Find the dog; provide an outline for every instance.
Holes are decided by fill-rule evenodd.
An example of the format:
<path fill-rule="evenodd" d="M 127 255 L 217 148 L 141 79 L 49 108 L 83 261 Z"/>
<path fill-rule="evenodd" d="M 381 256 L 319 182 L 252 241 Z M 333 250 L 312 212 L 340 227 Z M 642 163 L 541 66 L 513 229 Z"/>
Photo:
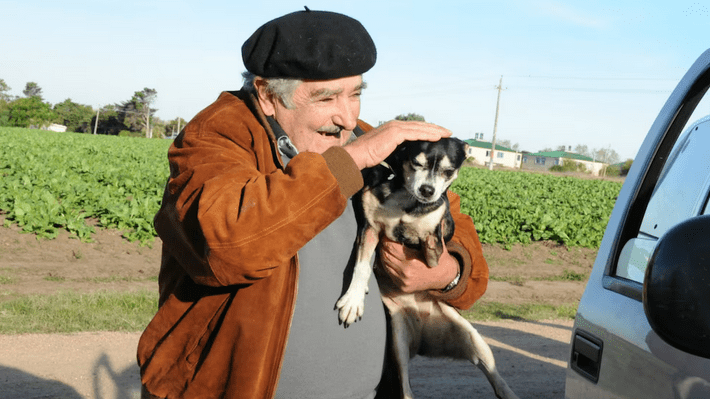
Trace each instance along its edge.
<path fill-rule="evenodd" d="M 449 208 L 449 202 L 446 194 L 465 159 L 465 144 L 456 138 L 443 138 L 436 142 L 420 141 L 403 142 L 381 165 L 363 170 L 365 186 L 354 199 L 358 226 L 355 261 L 352 278 L 347 290 L 336 303 L 340 322 L 346 327 L 363 316 L 368 281 L 372 273 L 371 261 L 382 235 L 421 251 L 428 267 L 436 267 L 443 250 L 442 240 L 447 243 L 453 235 L 455 226 Z M 474 327 L 451 306 L 434 298 L 426 292 L 406 294 L 398 290 L 385 273 L 376 266 L 375 273 L 389 316 L 390 330 L 390 357 L 395 365 L 401 398 L 413 399 L 408 373 L 408 361 L 417 354 L 432 357 L 448 357 L 469 360 L 482 370 L 491 384 L 498 398 L 511 399 L 518 398 L 497 371 L 492 351 Z"/>

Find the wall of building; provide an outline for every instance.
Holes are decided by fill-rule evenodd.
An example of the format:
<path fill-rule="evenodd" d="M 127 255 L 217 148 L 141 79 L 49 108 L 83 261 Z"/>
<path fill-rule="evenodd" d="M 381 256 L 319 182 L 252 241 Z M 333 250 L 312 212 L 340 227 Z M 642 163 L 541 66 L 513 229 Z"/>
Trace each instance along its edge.
<path fill-rule="evenodd" d="M 497 150 L 494 155 L 494 165 L 496 165 L 511 168 L 519 168 L 521 161 L 521 154 L 510 152 Z M 467 155 L 474 158 L 476 164 L 486 166 L 490 160 L 490 153 L 488 149 L 470 146 L 467 146 Z M 498 155 L 502 153 L 502 157 Z"/>

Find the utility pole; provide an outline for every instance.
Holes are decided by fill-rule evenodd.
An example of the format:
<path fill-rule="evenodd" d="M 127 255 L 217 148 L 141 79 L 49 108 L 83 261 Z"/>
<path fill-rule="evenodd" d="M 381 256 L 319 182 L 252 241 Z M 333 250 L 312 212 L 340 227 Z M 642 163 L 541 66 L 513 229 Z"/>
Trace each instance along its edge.
<path fill-rule="evenodd" d="M 100 107 L 98 110 L 97 108 L 97 113 L 96 118 L 94 130 L 93 134 L 95 135 L 97 134 L 97 130 L 99 118 Z"/>
<path fill-rule="evenodd" d="M 493 170 L 494 156 L 496 140 L 497 127 L 499 111 L 500 97 L 502 89 L 502 75 L 499 82 L 499 84 L 497 87 L 498 91 L 497 100 L 496 111 L 493 131 L 493 135 L 491 144 L 490 159 L 489 166 L 489 170 Z"/>

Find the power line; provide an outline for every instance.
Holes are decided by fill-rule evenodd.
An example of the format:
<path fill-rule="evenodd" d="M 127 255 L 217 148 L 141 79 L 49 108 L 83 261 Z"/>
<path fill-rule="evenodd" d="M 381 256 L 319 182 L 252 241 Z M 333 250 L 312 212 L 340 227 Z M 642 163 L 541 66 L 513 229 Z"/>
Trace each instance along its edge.
<path fill-rule="evenodd" d="M 524 89 L 556 91 L 578 92 L 601 93 L 637 94 L 667 94 L 673 91 L 670 89 L 631 89 L 609 88 L 587 88 L 579 87 L 573 88 L 555 87 L 533 86 L 518 86 L 513 89 Z"/>
<path fill-rule="evenodd" d="M 563 80 L 576 80 L 599 81 L 624 81 L 622 80 L 631 81 L 666 81 L 677 82 L 677 79 L 667 78 L 639 77 L 633 78 L 635 77 L 584 77 L 566 76 L 532 75 L 520 75 L 518 76 L 509 76 L 509 78 L 529 78 L 540 79 Z"/>
<path fill-rule="evenodd" d="M 509 83 L 507 88 L 514 91 L 523 90 L 529 90 L 571 92 L 602 93 L 627 94 L 667 94 L 672 92 L 673 88 L 625 88 L 611 87 L 607 88 L 603 87 L 557 87 L 553 86 L 513 85 Z M 366 97 L 371 100 L 376 100 L 392 98 L 445 95 L 477 92 L 486 91 L 497 88 L 497 86 L 482 86 L 479 84 L 468 86 L 464 82 L 459 84 L 443 85 L 443 88 L 392 92 L 385 94 L 370 96 Z M 622 81 L 636 81 L 649 80 L 664 81 L 667 79 L 647 79 L 637 78 L 633 79 L 613 78 L 590 78 L 589 81 L 595 80 Z M 566 79 L 564 78 L 551 78 L 554 79 Z"/>

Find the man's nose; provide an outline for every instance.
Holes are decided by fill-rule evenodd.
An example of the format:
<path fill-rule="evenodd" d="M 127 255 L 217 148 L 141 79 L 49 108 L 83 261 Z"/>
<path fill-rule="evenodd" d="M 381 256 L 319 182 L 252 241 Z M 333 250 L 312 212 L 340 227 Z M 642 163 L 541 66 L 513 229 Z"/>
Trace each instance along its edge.
<path fill-rule="evenodd" d="M 351 131 L 355 129 L 357 125 L 357 119 L 359 116 L 360 103 L 349 99 L 344 99 L 339 101 L 337 111 L 333 117 L 333 122 L 334 124 L 343 128 L 343 130 Z"/>

